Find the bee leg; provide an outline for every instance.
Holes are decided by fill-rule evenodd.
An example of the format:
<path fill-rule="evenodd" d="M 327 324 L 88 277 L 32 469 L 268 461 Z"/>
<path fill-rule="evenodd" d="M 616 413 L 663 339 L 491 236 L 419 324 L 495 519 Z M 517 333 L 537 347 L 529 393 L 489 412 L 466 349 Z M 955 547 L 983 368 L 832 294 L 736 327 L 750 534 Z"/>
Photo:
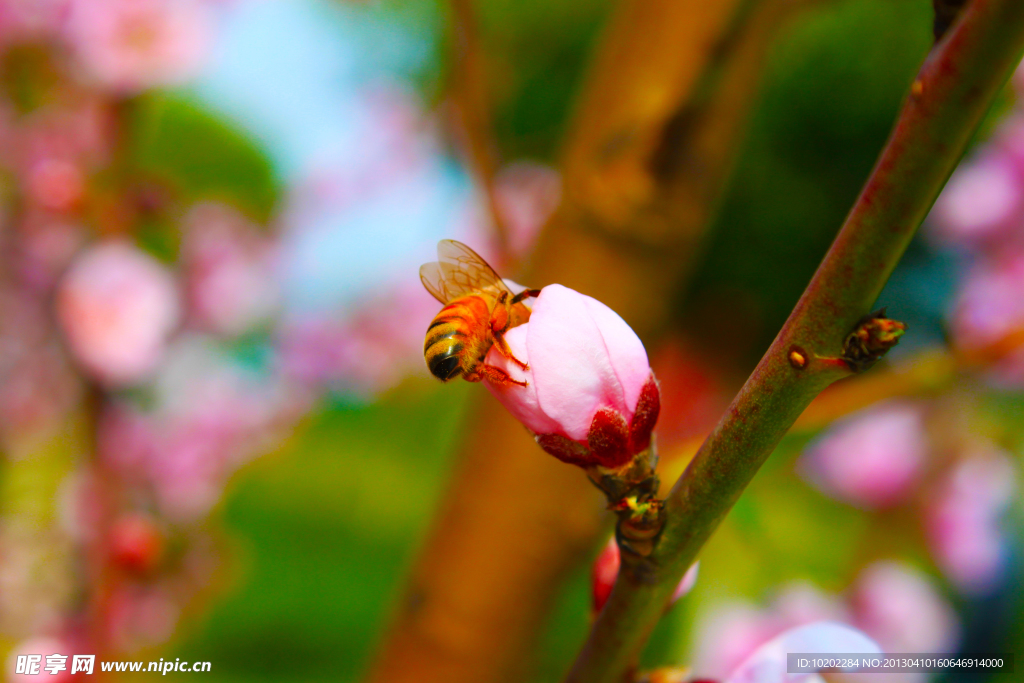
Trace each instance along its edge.
<path fill-rule="evenodd" d="M 515 304 L 520 302 L 526 298 L 539 296 L 541 290 L 535 289 L 528 289 L 521 292 L 513 297 L 510 302 L 511 304 Z"/>
<path fill-rule="evenodd" d="M 517 359 L 514 355 L 506 340 L 505 340 L 503 332 L 493 332 L 495 344 L 501 354 L 525 371 L 529 371 L 529 365 Z"/>
<path fill-rule="evenodd" d="M 503 370 L 494 366 L 480 364 L 475 372 L 465 376 L 468 381 L 478 381 L 485 379 L 498 386 L 516 385 L 524 387 L 528 386 L 528 382 L 515 380 L 507 373 Z"/>
<path fill-rule="evenodd" d="M 504 338 L 504 334 L 509 327 L 510 322 L 509 317 L 508 308 L 504 306 L 496 306 L 491 316 L 490 325 L 492 336 L 494 340 L 494 344 L 500 353 L 525 371 L 529 370 L 529 366 L 516 358 Z"/>

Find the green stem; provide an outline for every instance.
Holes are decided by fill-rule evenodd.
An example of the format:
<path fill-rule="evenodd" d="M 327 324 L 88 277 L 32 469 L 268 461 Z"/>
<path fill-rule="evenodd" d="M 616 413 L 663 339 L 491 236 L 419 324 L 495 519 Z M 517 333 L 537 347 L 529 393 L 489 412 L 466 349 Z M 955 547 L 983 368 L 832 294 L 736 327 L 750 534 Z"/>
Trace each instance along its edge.
<path fill-rule="evenodd" d="M 843 375 L 839 365 L 824 359 L 841 356 L 843 340 L 871 307 L 922 220 L 958 162 L 977 126 L 1024 51 L 1024 3 L 1019 0 L 973 0 L 925 61 L 900 112 L 893 131 L 871 175 L 837 237 L 782 330 L 666 500 L 666 526 L 651 556 L 644 558 L 623 553 L 623 571 L 567 679 L 568 683 L 620 683 L 628 679 L 631 669 L 685 571 L 758 470 L 806 406 L 823 388 Z M 809 361 L 800 369 L 788 359 L 795 346 Z"/>

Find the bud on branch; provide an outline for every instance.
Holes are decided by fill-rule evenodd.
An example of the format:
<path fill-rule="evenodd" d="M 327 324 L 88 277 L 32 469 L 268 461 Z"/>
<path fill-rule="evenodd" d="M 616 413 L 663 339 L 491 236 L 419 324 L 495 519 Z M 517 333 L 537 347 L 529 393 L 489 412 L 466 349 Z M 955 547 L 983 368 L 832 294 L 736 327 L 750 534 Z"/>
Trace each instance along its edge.
<path fill-rule="evenodd" d="M 887 318 L 883 309 L 863 318 L 854 330 L 845 340 L 843 358 L 855 372 L 860 372 L 873 364 L 897 343 L 906 330 L 906 324 Z"/>
<path fill-rule="evenodd" d="M 485 383 L 494 396 L 533 433 L 541 448 L 561 461 L 582 467 L 609 498 L 609 507 L 621 517 L 620 534 L 631 550 L 646 556 L 662 525 L 661 502 L 656 499 L 658 480 L 654 472 L 656 460 L 652 447 L 652 435 L 660 410 L 660 392 L 641 341 L 624 320 L 601 302 L 560 285 L 549 285 L 538 295 L 529 321 L 504 333 L 513 356 L 529 366 L 524 370 L 494 348 L 484 360 L 525 385 Z"/>

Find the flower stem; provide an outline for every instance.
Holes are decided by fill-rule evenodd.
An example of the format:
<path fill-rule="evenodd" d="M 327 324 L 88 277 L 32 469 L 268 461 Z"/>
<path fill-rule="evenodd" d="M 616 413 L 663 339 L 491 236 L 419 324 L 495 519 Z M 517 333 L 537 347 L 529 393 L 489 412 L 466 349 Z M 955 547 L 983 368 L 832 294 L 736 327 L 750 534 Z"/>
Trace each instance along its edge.
<path fill-rule="evenodd" d="M 609 510 L 614 511 L 618 518 L 616 534 L 621 553 L 648 556 L 653 550 L 655 540 L 663 529 L 665 520 L 663 502 L 657 498 L 660 481 L 655 469 L 658 460 L 654 444 L 638 455 L 626 466 L 618 470 L 608 470 L 598 465 L 587 469 L 588 477 L 607 497 Z"/>
<path fill-rule="evenodd" d="M 571 683 L 622 683 L 648 638 L 681 577 L 767 457 L 817 393 L 843 375 L 837 366 L 816 363 L 814 359 L 841 355 L 843 342 L 871 307 L 916 230 L 960 158 L 977 126 L 1024 51 L 1024 4 L 1018 0 L 973 0 L 925 61 L 900 112 L 889 141 L 840 232 L 782 330 L 666 499 L 666 526 L 652 554 L 644 559 L 625 556 L 617 583 L 567 679 Z M 788 357 L 793 346 L 806 350 L 809 363 L 796 368 Z"/>

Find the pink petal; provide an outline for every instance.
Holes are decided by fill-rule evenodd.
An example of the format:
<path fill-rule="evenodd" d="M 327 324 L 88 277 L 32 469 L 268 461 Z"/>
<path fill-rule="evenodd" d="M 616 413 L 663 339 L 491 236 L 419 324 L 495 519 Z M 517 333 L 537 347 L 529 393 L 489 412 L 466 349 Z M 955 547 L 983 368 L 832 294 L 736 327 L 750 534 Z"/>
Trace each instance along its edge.
<path fill-rule="evenodd" d="M 624 416 L 627 422 L 632 419 L 641 391 L 651 375 L 649 360 L 642 342 L 637 335 L 621 317 L 610 308 L 597 300 L 584 295 L 583 299 L 587 309 L 597 326 L 601 335 L 616 376 L 623 390 L 624 402 Z"/>
<path fill-rule="evenodd" d="M 944 478 L 926 509 L 926 527 L 931 548 L 938 565 L 961 591 L 970 595 L 985 595 L 998 585 L 1007 559 L 1006 539 L 1000 527 L 1000 520 L 1016 489 L 1016 472 L 1009 457 L 998 451 L 980 453 L 957 464 Z"/>
<path fill-rule="evenodd" d="M 516 385 L 498 386 L 488 381 L 483 382 L 489 391 L 505 406 L 507 410 L 530 430 L 537 434 L 554 434 L 560 431 L 558 424 L 543 412 L 537 394 L 537 386 L 532 368 L 528 371 L 524 371 L 501 354 L 493 346 L 485 359 L 485 364 L 492 365 L 505 371 L 514 379 L 528 382 L 528 386 L 522 387 Z M 514 356 L 525 363 L 530 364 L 527 340 L 530 322 L 507 331 L 505 336 Z"/>
<path fill-rule="evenodd" d="M 695 585 L 698 577 L 699 569 L 699 560 L 692 565 L 684 575 L 677 587 L 672 597 L 673 603 L 690 592 Z"/>
<path fill-rule="evenodd" d="M 610 359 L 610 352 L 585 296 L 560 285 L 550 285 L 544 288 L 535 304 L 529 327 L 527 341 L 531 366 L 536 380 L 538 402 L 544 413 L 561 426 L 561 433 L 577 441 L 585 442 L 594 413 L 602 407 L 610 407 L 625 414 L 625 400 L 623 389 Z M 613 332 L 612 337 L 617 350 L 621 345 Z"/>

